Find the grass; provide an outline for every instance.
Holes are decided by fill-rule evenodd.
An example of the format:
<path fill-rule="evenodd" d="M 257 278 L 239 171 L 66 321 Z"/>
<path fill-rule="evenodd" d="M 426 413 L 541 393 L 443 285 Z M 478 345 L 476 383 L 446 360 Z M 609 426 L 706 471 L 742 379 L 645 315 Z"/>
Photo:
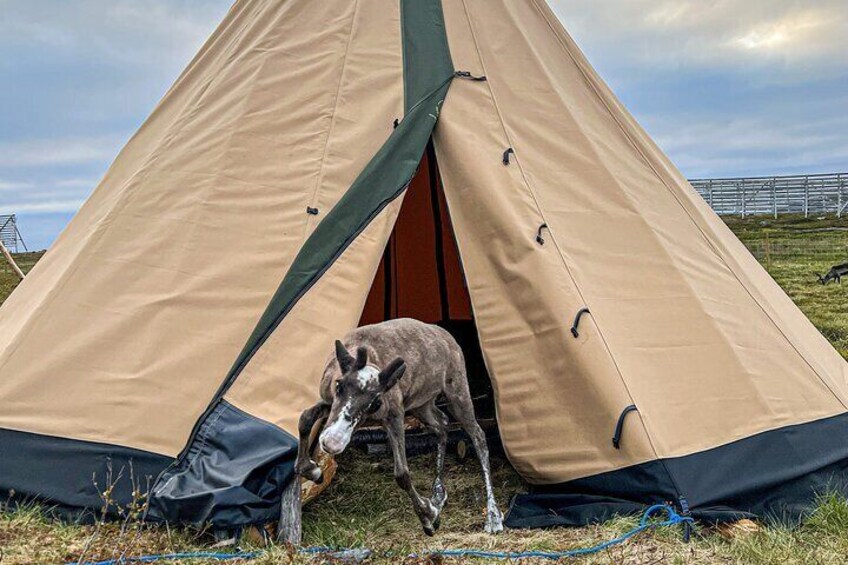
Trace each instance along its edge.
<path fill-rule="evenodd" d="M 847 286 L 832 283 L 825 285 L 817 284 L 816 273 L 826 273 L 833 265 L 848 262 L 848 219 L 805 219 L 801 217 L 789 216 L 778 220 L 757 218 L 743 220 L 737 219 L 727 219 L 729 225 L 763 265 L 769 273 L 822 333 L 844 357 L 848 358 L 848 300 L 846 296 Z"/>
<path fill-rule="evenodd" d="M 3 256 L 0 254 L 0 306 L 20 282 L 17 276 Z M 39 259 L 43 256 L 44 252 L 19 253 L 14 255 L 15 261 L 24 273 L 28 273 Z"/>
<path fill-rule="evenodd" d="M 339 458 L 339 471 L 331 487 L 304 509 L 304 544 L 367 547 L 376 551 L 370 563 L 450 563 L 458 560 L 402 559 L 396 557 L 438 548 L 478 548 L 504 551 L 525 550 L 564 550 L 593 545 L 618 536 L 636 525 L 635 518 L 621 518 L 594 527 L 507 531 L 496 538 L 482 533 L 484 503 L 478 464 L 473 457 L 464 460 L 448 457 L 447 480 L 449 500 L 442 519 L 442 528 L 433 539 L 423 536 L 404 493 L 394 485 L 389 456 L 367 456 L 351 448 Z M 698 530 L 691 544 L 682 542 L 679 528 L 670 528 L 640 535 L 626 543 L 599 554 L 579 560 L 585 564 L 680 564 L 711 563 L 734 564 L 842 564 L 848 554 L 848 501 L 839 496 L 824 496 L 815 510 L 798 528 L 764 527 L 752 534 L 732 538 L 711 530 Z M 834 264 L 848 261 L 848 220 L 815 220 L 792 217 L 775 220 L 760 218 L 726 221 L 796 303 L 842 354 L 848 358 L 848 286 L 818 284 L 813 272 L 825 272 Z M 93 526 L 59 524 L 47 518 L 42 507 L 32 505 L 0 514 L 0 565 L 76 562 L 84 553 L 85 561 L 135 555 L 181 551 L 210 551 L 211 541 L 204 533 L 193 530 L 115 523 Z M 512 494 L 524 488 L 519 478 L 505 460 L 493 460 L 494 481 L 501 507 L 505 509 Z M 421 492 L 428 492 L 435 462 L 430 454 L 410 460 L 414 481 Z M 309 561 L 283 547 L 273 547 L 251 564 L 259 565 Z M 0 271 L 0 301 L 18 284 L 5 265 Z M 28 253 L 17 257 L 26 272 L 41 255 Z M 214 561 L 171 561 L 170 563 L 211 565 Z M 259 547 L 245 542 L 246 549 Z"/>

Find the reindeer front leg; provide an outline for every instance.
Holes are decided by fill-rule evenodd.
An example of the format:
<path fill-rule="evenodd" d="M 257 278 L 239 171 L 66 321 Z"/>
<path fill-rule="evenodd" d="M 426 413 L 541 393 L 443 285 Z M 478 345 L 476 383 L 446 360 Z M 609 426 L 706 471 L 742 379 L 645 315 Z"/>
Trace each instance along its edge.
<path fill-rule="evenodd" d="M 413 504 L 413 508 L 423 527 L 425 534 L 432 537 L 435 532 L 434 523 L 438 517 L 438 511 L 430 501 L 420 496 L 412 484 L 407 462 L 405 450 L 405 432 L 403 422 L 403 415 L 398 415 L 394 413 L 390 413 L 384 422 L 388 440 L 393 453 L 394 461 L 394 473 L 397 484 L 408 494 Z"/>
<path fill-rule="evenodd" d="M 433 485 L 431 501 L 440 514 L 447 500 L 447 495 L 444 480 L 444 473 L 448 436 L 447 432 L 448 420 L 446 415 L 437 407 L 434 401 L 412 413 L 425 426 L 431 430 L 437 437 L 437 447 L 436 476 Z M 439 525 L 439 519 L 437 518 L 433 525 L 438 531 Z"/>
<path fill-rule="evenodd" d="M 294 471 L 299 475 L 319 484 L 323 481 L 321 470 L 317 464 L 310 458 L 311 440 L 312 431 L 317 423 L 327 418 L 331 406 L 320 400 L 318 403 L 304 411 L 301 415 L 298 428 L 299 434 L 299 442 L 298 453 Z"/>

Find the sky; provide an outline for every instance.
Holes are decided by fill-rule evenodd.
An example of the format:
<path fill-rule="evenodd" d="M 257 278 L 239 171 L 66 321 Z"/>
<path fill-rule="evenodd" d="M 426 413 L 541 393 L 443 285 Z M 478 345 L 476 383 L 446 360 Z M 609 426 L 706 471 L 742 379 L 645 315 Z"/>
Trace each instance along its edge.
<path fill-rule="evenodd" d="M 555 12 L 617 95 L 688 178 L 848 171 L 848 0 L 548 0 Z M 24 238 L 31 249 L 47 248 L 92 190 L 118 153 L 228 10 L 229 0 L 0 0 L 0 213 L 17 213 Z"/>

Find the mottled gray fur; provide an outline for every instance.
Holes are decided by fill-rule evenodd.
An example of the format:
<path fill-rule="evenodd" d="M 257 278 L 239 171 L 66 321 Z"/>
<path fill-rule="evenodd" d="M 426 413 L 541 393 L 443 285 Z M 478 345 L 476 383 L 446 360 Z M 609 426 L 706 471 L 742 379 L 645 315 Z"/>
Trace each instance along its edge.
<path fill-rule="evenodd" d="M 410 319 L 397 319 L 356 329 L 336 344 L 336 353 L 328 358 L 320 386 L 320 401 L 301 415 L 299 428 L 300 444 L 296 467 L 297 473 L 319 483 L 322 479 L 321 471 L 309 455 L 309 436 L 316 423 L 321 422 L 323 430 L 319 437 L 320 448 L 335 455 L 345 449 L 354 430 L 360 426 L 378 424 L 386 430 L 394 459 L 394 472 L 397 482 L 408 494 L 425 533 L 432 535 L 438 529 L 440 513 L 447 498 L 443 478 L 448 418 L 436 405 L 436 399 L 443 394 L 449 411 L 469 435 L 482 465 L 487 498 L 486 532 L 494 533 L 502 530 L 502 516 L 496 504 L 491 481 L 488 450 L 484 434 L 476 420 L 468 386 L 462 351 L 451 335 L 442 328 Z M 404 417 L 408 413 L 438 436 L 437 469 L 431 498 L 422 498 L 411 483 L 405 452 Z"/>

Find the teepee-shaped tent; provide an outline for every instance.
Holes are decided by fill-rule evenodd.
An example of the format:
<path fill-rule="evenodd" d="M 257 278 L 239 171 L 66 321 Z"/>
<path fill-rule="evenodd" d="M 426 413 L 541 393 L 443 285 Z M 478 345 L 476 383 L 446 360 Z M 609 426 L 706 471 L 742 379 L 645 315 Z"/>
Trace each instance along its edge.
<path fill-rule="evenodd" d="M 511 463 L 536 489 L 515 499 L 507 523 L 518 526 L 581 523 L 668 500 L 705 518 L 799 512 L 824 488 L 842 488 L 848 469 L 846 364 L 704 203 L 598 77 L 542 0 L 240 0 L 116 161 L 54 246 L 0 310 L 0 492 L 45 500 L 68 512 L 101 506 L 92 477 L 125 469 L 113 495 L 120 502 L 131 496 L 129 476 L 142 485 L 151 477 L 153 518 L 230 527 L 276 519 L 280 493 L 292 478 L 298 413 L 315 400 L 320 371 L 333 341 L 361 322 L 403 315 L 444 322 L 473 319 L 495 392 L 500 433 Z"/>

